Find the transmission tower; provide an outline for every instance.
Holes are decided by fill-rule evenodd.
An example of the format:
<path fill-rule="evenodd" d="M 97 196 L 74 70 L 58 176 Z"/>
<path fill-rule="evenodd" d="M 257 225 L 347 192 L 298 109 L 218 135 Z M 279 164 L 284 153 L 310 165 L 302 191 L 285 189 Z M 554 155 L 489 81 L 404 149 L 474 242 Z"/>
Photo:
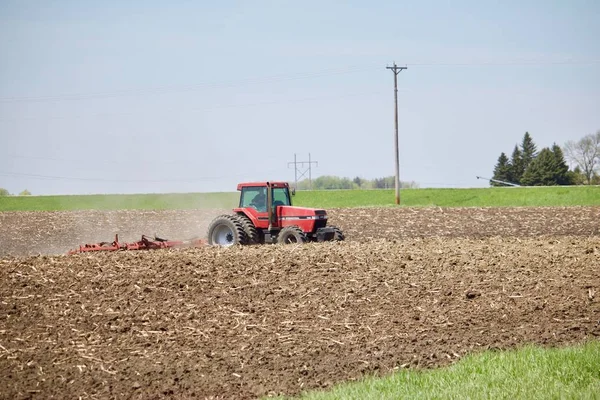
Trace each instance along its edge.
<path fill-rule="evenodd" d="M 298 184 L 298 180 L 306 176 L 306 173 L 308 173 L 309 187 L 312 191 L 312 165 L 318 166 L 318 162 L 313 160 L 312 162 L 310 152 L 308 156 L 308 161 L 297 161 L 297 157 L 294 153 L 294 162 L 288 162 L 288 169 L 292 165 L 294 165 L 295 173 L 295 189 L 297 189 Z M 307 165 L 307 167 L 304 166 Z"/>

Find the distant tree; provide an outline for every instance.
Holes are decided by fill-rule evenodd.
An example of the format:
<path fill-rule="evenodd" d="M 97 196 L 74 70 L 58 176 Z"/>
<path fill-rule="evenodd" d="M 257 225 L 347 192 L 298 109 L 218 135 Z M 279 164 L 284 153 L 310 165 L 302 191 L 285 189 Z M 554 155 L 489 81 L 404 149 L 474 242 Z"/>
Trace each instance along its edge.
<path fill-rule="evenodd" d="M 519 184 L 521 180 L 524 170 L 523 162 L 522 153 L 518 145 L 515 145 L 511 158 L 510 163 L 510 171 L 508 179 L 511 183 Z"/>
<path fill-rule="evenodd" d="M 321 176 L 312 180 L 312 190 L 319 190 L 352 189 L 389 189 L 395 187 L 395 177 L 393 176 L 384 177 L 371 180 L 355 177 L 353 180 L 346 177 L 328 176 Z M 419 184 L 413 181 L 400 181 L 400 188 L 418 188 Z M 298 182 L 297 190 L 308 190 L 310 187 L 308 179 L 303 180 Z"/>
<path fill-rule="evenodd" d="M 574 185 L 574 180 L 572 174 L 569 174 L 569 168 L 565 160 L 563 152 L 560 146 L 554 143 L 551 149 L 554 157 L 553 172 L 554 174 L 555 184 L 560 185 Z"/>
<path fill-rule="evenodd" d="M 537 156 L 537 149 L 535 144 L 530 134 L 526 132 L 523 137 L 521 145 L 522 161 L 522 167 L 524 172 L 527 169 L 529 165 Z"/>
<path fill-rule="evenodd" d="M 395 176 L 387 176 L 389 177 L 378 178 L 374 179 L 372 183 L 372 187 L 376 189 L 390 189 L 395 188 Z M 400 181 L 400 188 L 419 188 L 419 184 L 414 181 L 407 182 L 409 181 Z"/>
<path fill-rule="evenodd" d="M 564 185 L 569 185 L 573 183 L 573 176 L 569 172 L 560 147 L 554 144 L 552 148 L 543 148 L 535 158 L 531 162 L 525 171 L 521 183 L 528 186 L 541 186 Z"/>
<path fill-rule="evenodd" d="M 348 178 L 342 178 L 335 176 L 321 176 L 313 180 L 312 185 L 314 190 L 320 190 L 343 189 L 353 189 L 353 182 Z"/>
<path fill-rule="evenodd" d="M 584 185 L 588 182 L 586 182 L 586 178 L 584 174 L 579 167 L 580 166 L 576 166 L 573 170 L 568 172 L 571 178 L 570 177 L 571 182 L 575 185 Z"/>
<path fill-rule="evenodd" d="M 374 182 L 374 187 L 378 189 L 386 189 L 395 188 L 395 176 L 387 176 L 389 177 L 384 177 L 375 179 Z"/>
<path fill-rule="evenodd" d="M 504 152 L 502 152 L 498 159 L 498 161 L 494 169 L 493 179 L 506 182 L 510 181 L 511 177 L 511 167 L 510 162 L 508 158 Z M 502 184 L 496 182 L 490 181 L 491 186 L 502 186 Z"/>
<path fill-rule="evenodd" d="M 585 183 L 589 185 L 593 182 L 595 177 L 599 174 L 598 170 L 600 166 L 600 130 L 594 134 L 590 134 L 585 136 L 577 142 L 573 141 L 568 141 L 564 147 L 564 152 L 568 160 L 580 168 L 585 178 Z"/>
<path fill-rule="evenodd" d="M 27 196 L 31 195 L 31 192 L 26 189 L 22 191 L 19 194 L 19 196 Z"/>
<path fill-rule="evenodd" d="M 402 181 L 400 183 L 400 187 L 403 188 L 419 188 L 420 186 L 417 182 L 413 181 L 408 182 Z"/>
<path fill-rule="evenodd" d="M 3 188 L 0 188 L 0 196 L 9 196 L 10 194 L 8 190 Z"/>
<path fill-rule="evenodd" d="M 531 161 L 531 162 L 525 171 L 521 180 L 521 184 L 529 186 L 543 186 L 552 185 L 552 179 L 553 175 L 552 171 L 555 160 L 552 152 L 548 148 L 544 148 L 539 154 L 537 158 Z"/>

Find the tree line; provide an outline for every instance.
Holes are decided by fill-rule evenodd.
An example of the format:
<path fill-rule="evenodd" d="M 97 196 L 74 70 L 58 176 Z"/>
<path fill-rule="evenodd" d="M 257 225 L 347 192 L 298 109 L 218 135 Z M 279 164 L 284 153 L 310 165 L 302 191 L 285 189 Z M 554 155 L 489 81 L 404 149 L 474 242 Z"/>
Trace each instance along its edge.
<path fill-rule="evenodd" d="M 538 152 L 537 147 L 529 133 L 525 132 L 520 144 L 516 144 L 510 158 L 503 151 L 500 155 L 494 168 L 493 177 L 489 184 L 493 186 L 502 186 L 508 184 L 513 184 L 527 186 L 538 186 L 596 184 L 600 184 L 600 143 L 600 130 L 595 134 L 589 134 L 577 141 L 568 141 L 562 148 L 555 143 L 550 147 L 544 147 Z M 575 167 L 572 171 L 566 161 L 570 161 Z"/>
<path fill-rule="evenodd" d="M 0 188 L 0 196 L 11 196 L 11 194 L 8 190 L 4 188 Z M 17 194 L 20 196 L 24 196 L 31 195 L 31 192 L 30 192 L 26 189 Z"/>
<path fill-rule="evenodd" d="M 395 188 L 395 176 L 389 176 L 370 180 L 359 177 L 352 178 L 326 175 L 311 180 L 307 179 L 299 181 L 296 188 L 298 190 L 325 190 L 348 189 L 388 189 Z M 419 186 L 415 181 L 407 182 L 400 181 L 400 188 L 418 188 Z M 292 182 L 289 186 L 293 186 Z"/>

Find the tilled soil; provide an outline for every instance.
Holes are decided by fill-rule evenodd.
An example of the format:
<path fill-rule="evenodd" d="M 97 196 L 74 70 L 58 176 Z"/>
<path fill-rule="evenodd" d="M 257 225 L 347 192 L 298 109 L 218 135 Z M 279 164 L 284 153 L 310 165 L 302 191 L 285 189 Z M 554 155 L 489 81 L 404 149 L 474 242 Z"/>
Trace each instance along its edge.
<path fill-rule="evenodd" d="M 4 256 L 0 264 L 0 397 L 7 398 L 252 398 L 274 394 L 294 394 L 371 374 L 386 374 L 399 368 L 446 366 L 465 354 L 488 349 L 512 348 L 527 343 L 554 346 L 577 343 L 600 336 L 600 208 L 500 209 L 343 209 L 331 211 L 331 222 L 345 229 L 347 242 L 283 246 L 279 245 L 243 247 L 84 254 L 72 256 Z M 4 254 L 28 254 L 37 237 L 51 240 L 33 252 L 52 250 L 61 253 L 83 241 L 107 240 L 92 233 L 131 235 L 125 240 L 136 240 L 143 230 L 155 226 L 176 239 L 194 235 L 188 226 L 206 224 L 213 216 L 191 211 L 137 212 L 33 213 L 0 213 Z M 95 218 L 81 225 L 82 215 Z"/>
<path fill-rule="evenodd" d="M 329 223 L 342 227 L 348 241 L 366 241 L 374 239 L 393 239 L 431 237 L 461 237 L 465 238 L 503 236 L 532 237 L 543 235 L 561 235 L 594 236 L 600 235 L 600 207 L 475 208 L 360 208 L 328 210 L 330 219 Z M 139 240 L 142 234 L 153 235 L 173 240 L 182 240 L 205 236 L 210 222 L 217 215 L 231 211 L 223 209 L 203 209 L 199 210 L 173 210 L 143 211 L 139 210 L 55 212 L 0 212 L 0 256 L 15 255 L 62 254 L 82 243 L 112 242 L 117 233 L 121 241 L 131 242 Z"/>

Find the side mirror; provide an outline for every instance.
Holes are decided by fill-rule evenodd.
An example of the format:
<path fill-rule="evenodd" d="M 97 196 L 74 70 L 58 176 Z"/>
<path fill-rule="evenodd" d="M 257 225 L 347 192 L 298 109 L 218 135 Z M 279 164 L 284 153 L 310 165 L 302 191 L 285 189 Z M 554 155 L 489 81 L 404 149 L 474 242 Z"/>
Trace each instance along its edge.
<path fill-rule="evenodd" d="M 292 193 L 291 191 L 292 196 L 295 196 L 296 191 L 295 188 L 292 188 Z"/>

